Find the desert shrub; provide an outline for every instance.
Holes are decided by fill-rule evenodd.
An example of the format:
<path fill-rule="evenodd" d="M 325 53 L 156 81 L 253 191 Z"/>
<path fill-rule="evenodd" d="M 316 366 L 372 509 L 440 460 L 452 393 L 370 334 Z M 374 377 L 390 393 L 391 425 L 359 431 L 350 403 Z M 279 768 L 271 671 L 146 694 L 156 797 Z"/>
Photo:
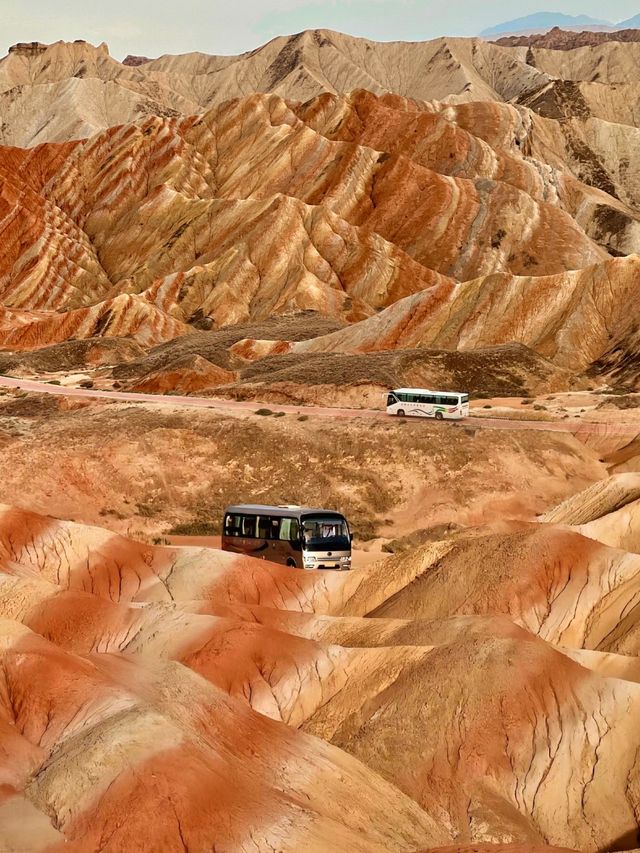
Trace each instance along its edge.
<path fill-rule="evenodd" d="M 257 415 L 264 416 L 270 416 L 274 414 L 273 411 L 267 408 L 261 408 L 255 411 L 256 416 Z"/>
<path fill-rule="evenodd" d="M 503 239 L 506 235 L 506 231 L 504 229 L 500 228 L 492 238 L 491 243 L 492 248 L 499 248 Z"/>
<path fill-rule="evenodd" d="M 116 518 L 121 520 L 126 518 L 127 516 L 114 509 L 110 508 L 103 508 L 99 511 L 99 515 L 103 517 L 112 516 Z"/>
<path fill-rule="evenodd" d="M 599 394 L 611 395 L 615 395 L 622 396 L 634 392 L 634 388 L 628 386 L 624 386 L 620 385 L 607 389 L 602 389 L 595 392 Z"/>
<path fill-rule="evenodd" d="M 138 504 L 137 507 L 138 514 L 143 517 L 151 518 L 159 513 L 160 509 L 149 504 Z"/>
<path fill-rule="evenodd" d="M 286 413 L 281 411 L 282 412 L 276 412 L 274 415 L 274 417 L 284 417 Z"/>
<path fill-rule="evenodd" d="M 548 408 L 544 405 L 540 404 L 534 404 L 532 408 L 537 411 L 546 411 L 547 409 Z"/>
<path fill-rule="evenodd" d="M 177 524 L 166 532 L 170 535 L 193 536 L 208 536 L 217 535 L 220 531 L 220 523 L 215 521 L 210 521 L 202 519 L 194 519 L 194 520 Z"/>
<path fill-rule="evenodd" d="M 309 420 L 309 416 L 307 415 L 301 415 L 299 416 L 298 416 L 297 420 L 303 422 Z"/>
<path fill-rule="evenodd" d="M 49 379 L 48 384 L 60 386 L 61 384 L 62 383 L 58 380 L 54 379 L 55 380 L 50 380 Z"/>

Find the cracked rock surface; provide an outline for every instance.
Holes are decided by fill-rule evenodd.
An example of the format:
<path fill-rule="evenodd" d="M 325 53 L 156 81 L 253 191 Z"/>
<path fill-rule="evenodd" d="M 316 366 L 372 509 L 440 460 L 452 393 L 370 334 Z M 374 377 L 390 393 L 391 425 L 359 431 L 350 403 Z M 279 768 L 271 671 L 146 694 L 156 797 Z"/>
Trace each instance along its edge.
<path fill-rule="evenodd" d="M 4 786 L 0 828 L 17 850 L 15 814 L 24 815 L 29 849 L 125 850 L 134 826 L 153 845 L 172 849 L 297 850 L 415 850 L 446 846 L 509 843 L 514 850 L 536 850 L 545 845 L 595 852 L 636 836 L 640 783 L 640 672 L 636 666 L 638 558 L 568 528 L 545 523 L 500 523 L 427 545 L 349 573 L 302 572 L 213 549 L 145 545 L 103 530 L 4 507 L 0 516 L 0 724 Z M 634 482 L 623 479 L 602 498 L 604 510 L 614 501 L 632 507 Z M 592 488 L 582 500 L 593 517 Z"/>

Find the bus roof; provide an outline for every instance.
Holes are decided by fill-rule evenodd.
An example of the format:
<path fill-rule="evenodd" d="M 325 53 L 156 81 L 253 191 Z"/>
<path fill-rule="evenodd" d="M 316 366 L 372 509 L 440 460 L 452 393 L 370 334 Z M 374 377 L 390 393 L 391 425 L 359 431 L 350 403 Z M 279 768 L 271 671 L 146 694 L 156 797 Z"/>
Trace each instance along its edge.
<path fill-rule="evenodd" d="M 441 394 L 446 395 L 448 394 L 457 396 L 466 394 L 469 392 L 449 391 L 444 391 L 421 388 L 399 388 L 397 389 L 392 389 L 392 393 L 428 394 Z"/>
<path fill-rule="evenodd" d="M 226 507 L 225 514 L 230 513 L 257 515 L 263 514 L 278 517 L 292 517 L 299 518 L 304 515 L 314 514 L 334 517 L 345 518 L 342 514 L 334 510 L 302 506 L 280 506 L 249 504 L 242 505 L 234 505 Z"/>

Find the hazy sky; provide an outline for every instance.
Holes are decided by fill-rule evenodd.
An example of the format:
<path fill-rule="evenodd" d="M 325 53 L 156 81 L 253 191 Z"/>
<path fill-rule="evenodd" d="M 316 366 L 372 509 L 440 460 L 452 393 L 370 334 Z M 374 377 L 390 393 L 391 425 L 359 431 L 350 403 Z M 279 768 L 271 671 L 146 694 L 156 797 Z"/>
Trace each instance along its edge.
<path fill-rule="evenodd" d="M 515 4 L 510 0 L 382 0 L 228 0 L 103 0 L 0 0 L 3 28 L 0 52 L 14 42 L 37 40 L 47 42 L 83 38 L 94 43 L 107 42 L 114 57 L 121 59 L 128 53 L 152 56 L 198 50 L 209 53 L 235 53 L 254 48 L 273 37 L 315 27 L 323 27 L 381 40 L 421 40 L 443 35 L 473 35 L 493 24 L 545 9 L 618 21 L 639 13 L 638 3 L 631 0 L 613 0 L 606 4 L 592 0 L 525 0 Z"/>

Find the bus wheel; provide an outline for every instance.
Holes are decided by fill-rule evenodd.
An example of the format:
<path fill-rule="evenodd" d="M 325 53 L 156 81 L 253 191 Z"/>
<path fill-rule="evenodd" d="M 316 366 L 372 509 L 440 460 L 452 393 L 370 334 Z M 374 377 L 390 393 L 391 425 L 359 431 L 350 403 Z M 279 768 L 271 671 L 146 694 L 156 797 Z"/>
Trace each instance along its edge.
<path fill-rule="evenodd" d="M 397 411 L 397 416 L 400 417 L 404 417 L 405 415 L 405 411 L 401 409 Z"/>
<path fill-rule="evenodd" d="M 435 418 L 438 420 L 442 420 L 443 418 L 443 413 L 439 411 L 435 413 Z"/>
<path fill-rule="evenodd" d="M 296 562 L 292 559 L 290 557 L 287 561 L 286 565 L 291 568 L 297 568 Z"/>

